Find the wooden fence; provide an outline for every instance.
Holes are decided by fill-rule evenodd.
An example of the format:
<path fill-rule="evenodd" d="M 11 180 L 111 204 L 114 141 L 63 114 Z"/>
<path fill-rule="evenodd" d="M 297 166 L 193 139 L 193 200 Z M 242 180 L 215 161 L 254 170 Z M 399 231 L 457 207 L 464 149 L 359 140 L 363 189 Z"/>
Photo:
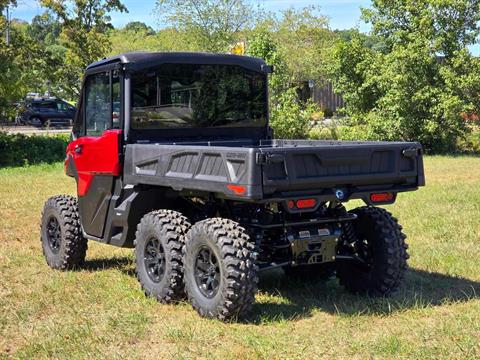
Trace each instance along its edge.
<path fill-rule="evenodd" d="M 345 107 L 345 102 L 342 95 L 338 94 L 333 91 L 333 85 L 329 82 L 325 82 L 319 86 L 315 85 L 312 92 L 312 97 L 313 101 L 319 104 L 322 109 L 326 109 L 336 113 L 338 109 Z"/>

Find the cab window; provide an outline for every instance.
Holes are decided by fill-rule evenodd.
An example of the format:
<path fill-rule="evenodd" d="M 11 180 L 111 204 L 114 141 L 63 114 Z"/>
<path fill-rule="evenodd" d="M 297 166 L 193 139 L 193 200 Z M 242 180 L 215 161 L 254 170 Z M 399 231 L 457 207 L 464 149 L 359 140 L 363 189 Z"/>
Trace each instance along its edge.
<path fill-rule="evenodd" d="M 88 136 L 99 136 L 106 130 L 111 128 L 111 121 L 112 117 L 110 112 L 111 106 L 110 77 L 110 72 L 104 72 L 89 76 L 86 80 L 85 85 L 84 99 L 86 134 Z"/>
<path fill-rule="evenodd" d="M 112 72 L 112 128 L 115 129 L 120 129 L 120 79 L 119 75 L 117 71 Z"/>

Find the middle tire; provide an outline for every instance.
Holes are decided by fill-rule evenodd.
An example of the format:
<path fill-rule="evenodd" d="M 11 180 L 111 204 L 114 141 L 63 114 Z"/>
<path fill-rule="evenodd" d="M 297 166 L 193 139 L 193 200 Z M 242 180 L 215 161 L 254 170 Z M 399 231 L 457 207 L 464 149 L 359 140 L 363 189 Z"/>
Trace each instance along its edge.
<path fill-rule="evenodd" d="M 136 275 L 146 295 L 154 297 L 159 301 L 166 303 L 181 299 L 184 295 L 183 286 L 183 277 L 182 250 L 186 233 L 190 227 L 190 224 L 186 218 L 179 213 L 171 210 L 158 210 L 146 214 L 141 220 L 137 228 L 135 243 Z"/>
<path fill-rule="evenodd" d="M 195 223 L 188 233 L 183 255 L 185 290 L 194 309 L 203 317 L 227 320 L 244 314 L 249 311 L 254 301 L 258 281 L 255 248 L 249 237 L 238 223 L 228 219 L 218 218 L 212 218 Z"/>

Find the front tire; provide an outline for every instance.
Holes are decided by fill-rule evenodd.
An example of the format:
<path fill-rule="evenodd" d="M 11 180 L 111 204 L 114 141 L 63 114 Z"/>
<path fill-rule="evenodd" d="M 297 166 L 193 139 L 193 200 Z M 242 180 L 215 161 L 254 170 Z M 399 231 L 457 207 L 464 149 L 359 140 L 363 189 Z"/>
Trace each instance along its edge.
<path fill-rule="evenodd" d="M 350 260 L 338 262 L 337 267 L 337 276 L 344 287 L 352 293 L 362 293 L 374 296 L 388 296 L 397 290 L 400 285 L 407 267 L 408 256 L 407 251 L 408 246 L 405 242 L 406 236 L 402 233 L 402 229 L 395 218 L 386 210 L 374 207 L 361 207 L 350 211 L 359 217 L 352 223 L 345 224 L 342 250 L 346 251 L 362 260 L 364 264 Z"/>
<path fill-rule="evenodd" d="M 243 228 L 237 223 L 229 219 L 211 218 L 196 223 L 188 233 L 183 256 L 183 260 L 185 268 L 185 289 L 192 306 L 201 316 L 209 318 L 216 318 L 224 321 L 245 314 L 251 309 L 257 289 L 258 278 L 257 274 L 256 255 L 253 244 Z"/>
<path fill-rule="evenodd" d="M 146 214 L 141 220 L 137 228 L 135 243 L 136 275 L 145 294 L 154 298 L 163 303 L 170 303 L 181 299 L 184 295 L 183 278 L 182 249 L 186 232 L 191 227 L 186 217 L 177 212 L 170 210 L 158 210 Z"/>
<path fill-rule="evenodd" d="M 35 116 L 29 119 L 31 120 L 29 121 L 31 126 L 44 127 L 44 121 L 40 118 Z"/>
<path fill-rule="evenodd" d="M 82 233 L 79 216 L 77 199 L 71 196 L 65 195 L 59 195 L 48 199 L 44 206 L 41 223 L 41 241 L 44 256 L 49 266 L 55 269 L 65 270 L 81 266 L 85 260 L 87 247 L 87 240 Z"/>

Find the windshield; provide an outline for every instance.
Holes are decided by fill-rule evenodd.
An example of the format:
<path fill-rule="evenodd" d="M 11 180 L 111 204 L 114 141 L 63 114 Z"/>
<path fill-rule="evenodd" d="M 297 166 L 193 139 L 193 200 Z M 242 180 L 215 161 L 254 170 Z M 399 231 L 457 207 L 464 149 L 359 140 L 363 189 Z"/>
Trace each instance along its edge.
<path fill-rule="evenodd" d="M 265 126 L 267 121 L 266 75 L 237 66 L 224 65 L 166 64 L 154 70 L 135 74 L 132 78 L 132 128 L 138 129 L 189 128 L 222 127 L 248 127 Z"/>

